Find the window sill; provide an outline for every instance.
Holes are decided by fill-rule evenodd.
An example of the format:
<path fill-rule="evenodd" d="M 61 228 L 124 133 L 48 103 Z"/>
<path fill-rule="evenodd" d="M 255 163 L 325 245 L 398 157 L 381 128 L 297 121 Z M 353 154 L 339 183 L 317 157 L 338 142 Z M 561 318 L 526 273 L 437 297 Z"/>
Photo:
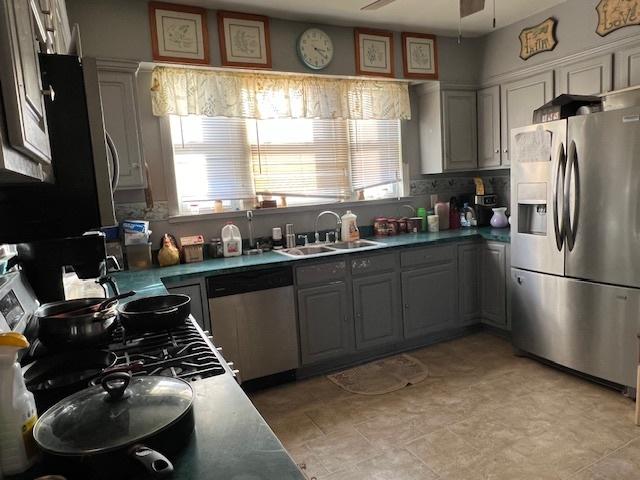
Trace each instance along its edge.
<path fill-rule="evenodd" d="M 289 207 L 258 209 L 252 210 L 255 216 L 278 215 L 285 215 L 291 213 L 309 212 L 314 211 L 345 209 L 354 209 L 358 207 L 366 207 L 378 205 L 401 204 L 411 202 L 419 197 L 403 197 L 399 198 L 352 201 L 313 205 L 293 206 Z M 209 213 L 193 215 L 185 214 L 186 215 L 169 216 L 168 223 L 183 223 L 207 220 L 220 220 L 246 217 L 246 210 L 238 210 L 219 213 Z"/>

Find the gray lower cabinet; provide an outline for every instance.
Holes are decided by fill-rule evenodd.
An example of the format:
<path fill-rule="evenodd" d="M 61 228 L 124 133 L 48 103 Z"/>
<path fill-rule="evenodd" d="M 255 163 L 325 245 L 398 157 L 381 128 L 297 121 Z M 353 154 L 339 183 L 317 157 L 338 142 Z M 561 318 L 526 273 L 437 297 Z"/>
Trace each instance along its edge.
<path fill-rule="evenodd" d="M 481 315 L 480 278 L 480 256 L 481 246 L 476 243 L 472 244 L 458 245 L 458 288 L 459 318 L 460 324 L 465 325 L 477 322 Z"/>
<path fill-rule="evenodd" d="M 505 244 L 494 242 L 488 242 L 481 247 L 480 259 L 481 281 L 480 280 L 482 311 L 482 319 L 496 326 L 503 328 L 507 327 L 506 304 L 506 257 Z"/>
<path fill-rule="evenodd" d="M 404 333 L 405 338 L 411 338 L 418 337 L 447 328 L 454 327 L 456 323 L 457 303 L 456 269 L 455 262 L 449 262 L 402 272 L 402 289 Z"/>
<path fill-rule="evenodd" d="M 392 343 L 401 339 L 402 335 L 402 318 L 400 306 L 400 291 L 399 278 L 397 272 L 389 272 L 353 279 L 352 285 L 353 291 L 356 348 L 359 350 Z"/>
<path fill-rule="evenodd" d="M 167 290 L 172 294 L 183 294 L 188 295 L 191 299 L 191 314 L 203 330 L 210 330 L 209 314 L 208 309 L 208 302 L 206 296 L 202 294 L 204 286 L 203 283 L 180 284 L 167 286 Z"/>
<path fill-rule="evenodd" d="M 353 351 L 353 322 L 349 307 L 348 290 L 345 282 L 340 281 L 320 286 L 298 289 L 298 316 L 300 332 L 300 343 L 302 364 L 307 365 L 345 355 Z"/>

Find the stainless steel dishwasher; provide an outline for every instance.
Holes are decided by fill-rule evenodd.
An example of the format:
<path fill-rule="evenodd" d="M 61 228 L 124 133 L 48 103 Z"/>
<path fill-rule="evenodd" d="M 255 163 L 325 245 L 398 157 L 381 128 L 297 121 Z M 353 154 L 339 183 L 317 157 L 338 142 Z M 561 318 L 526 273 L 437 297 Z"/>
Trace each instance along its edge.
<path fill-rule="evenodd" d="M 299 368 L 299 353 L 292 270 L 289 266 L 209 277 L 207 281 L 211 326 L 214 344 L 222 348 L 222 353 L 225 359 L 232 362 L 239 371 L 240 382 Z"/>

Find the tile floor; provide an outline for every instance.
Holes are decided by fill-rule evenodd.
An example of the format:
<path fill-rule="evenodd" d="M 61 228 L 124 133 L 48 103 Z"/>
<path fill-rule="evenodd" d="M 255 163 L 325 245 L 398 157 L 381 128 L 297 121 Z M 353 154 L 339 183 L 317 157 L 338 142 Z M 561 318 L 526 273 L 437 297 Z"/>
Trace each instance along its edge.
<path fill-rule="evenodd" d="M 478 479 L 505 480 L 531 479 L 620 480 L 640 479 L 640 428 L 633 424 L 634 403 L 618 393 L 556 370 L 529 359 L 514 356 L 507 341 L 485 333 L 474 335 L 410 352 L 428 366 L 430 375 L 426 381 L 386 395 L 366 396 L 351 394 L 340 389 L 323 376 L 258 392 L 251 395 L 252 400 L 297 463 L 306 465 L 305 473 L 309 479 L 326 480 L 474 480 Z"/>

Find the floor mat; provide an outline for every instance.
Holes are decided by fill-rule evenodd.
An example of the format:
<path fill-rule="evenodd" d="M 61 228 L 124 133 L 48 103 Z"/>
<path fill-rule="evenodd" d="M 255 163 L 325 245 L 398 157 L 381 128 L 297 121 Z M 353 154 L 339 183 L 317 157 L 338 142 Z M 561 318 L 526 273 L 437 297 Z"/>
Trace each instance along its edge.
<path fill-rule="evenodd" d="M 379 395 L 389 393 L 401 389 L 408 385 L 422 382 L 428 375 L 428 368 L 421 362 L 408 354 L 403 354 L 382 359 L 326 376 L 327 378 L 343 389 L 352 393 L 366 395 Z"/>

